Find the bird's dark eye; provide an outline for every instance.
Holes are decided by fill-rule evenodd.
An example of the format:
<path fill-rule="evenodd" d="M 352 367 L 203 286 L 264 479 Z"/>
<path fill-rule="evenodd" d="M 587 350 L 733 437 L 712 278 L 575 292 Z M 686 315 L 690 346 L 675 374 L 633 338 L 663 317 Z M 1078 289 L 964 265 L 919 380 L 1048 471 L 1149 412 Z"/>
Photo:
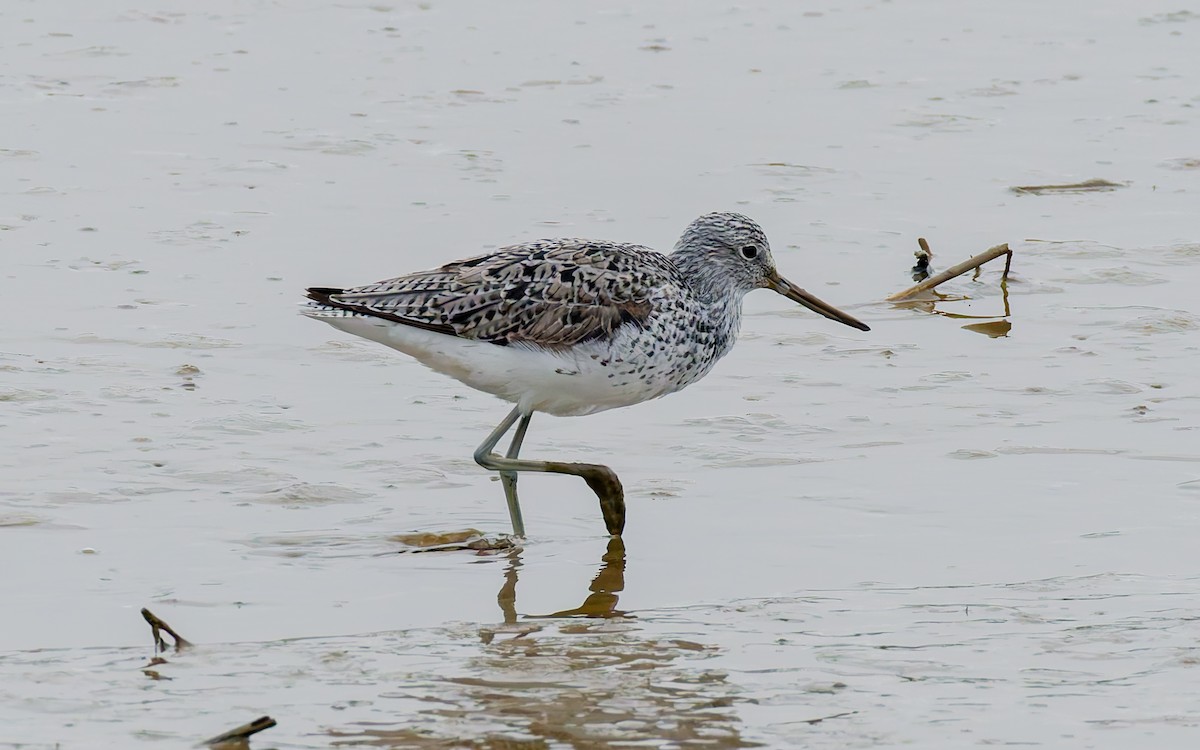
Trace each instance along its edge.
<path fill-rule="evenodd" d="M 741 248 L 740 253 L 746 259 L 753 259 L 757 257 L 759 251 L 757 247 L 753 245 L 748 245 Z"/>

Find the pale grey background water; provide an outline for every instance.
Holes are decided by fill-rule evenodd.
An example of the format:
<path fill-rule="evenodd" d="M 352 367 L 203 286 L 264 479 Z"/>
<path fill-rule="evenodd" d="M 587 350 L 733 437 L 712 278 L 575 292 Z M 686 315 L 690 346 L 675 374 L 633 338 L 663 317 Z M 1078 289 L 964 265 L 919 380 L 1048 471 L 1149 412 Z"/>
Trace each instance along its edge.
<path fill-rule="evenodd" d="M 588 748 L 609 741 L 823 747 L 914 746 L 1193 747 L 1200 731 L 1198 366 L 1200 11 L 1192 2 L 731 4 L 270 3 L 217 0 L 208 3 L 12 2 L 0 7 L 0 286 L 7 313 L 0 331 L 0 740 L 8 746 L 118 747 L 189 744 L 266 712 L 280 721 L 255 747 L 494 745 L 506 738 Z M 501 491 L 469 454 L 506 408 L 379 347 L 351 340 L 294 313 L 303 286 L 363 283 L 523 239 L 570 234 L 636 241 L 667 249 L 690 218 L 709 210 L 742 210 L 765 225 L 783 273 L 874 326 L 868 335 L 835 326 L 766 293 L 749 297 L 742 342 L 706 381 L 663 401 L 583 419 L 535 419 L 526 453 L 609 462 L 630 490 L 625 569 L 602 562 L 606 544 L 594 498 L 572 478 L 532 477 L 521 484 L 531 540 L 520 556 L 394 555 L 400 531 L 507 528 Z M 905 285 L 916 236 L 929 237 L 943 266 L 1005 240 L 1015 248 L 1009 337 L 993 339 L 961 328 L 971 322 L 878 302 Z M 519 621 L 506 629 L 496 593 L 515 582 L 520 616 L 578 608 L 596 571 L 631 619 Z M 995 267 L 952 283 L 938 311 L 995 318 L 1004 311 Z M 140 672 L 152 652 L 139 607 L 148 606 L 202 646 L 157 668 L 167 681 Z M 1008 187 L 1096 178 L 1129 184 L 1114 192 L 1018 197 Z"/>

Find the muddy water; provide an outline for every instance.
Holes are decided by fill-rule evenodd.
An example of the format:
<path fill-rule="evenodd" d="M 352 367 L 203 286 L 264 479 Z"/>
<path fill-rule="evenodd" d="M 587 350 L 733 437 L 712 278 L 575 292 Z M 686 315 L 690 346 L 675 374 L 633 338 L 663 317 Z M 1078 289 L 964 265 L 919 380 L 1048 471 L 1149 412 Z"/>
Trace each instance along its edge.
<path fill-rule="evenodd" d="M 953 3 L 814 4 L 793 7 L 528 5 L 519 15 L 493 4 L 247 4 L 10 3 L 1 10 L 0 250 L 6 322 L 0 329 L 0 744 L 25 747 L 180 746 L 269 713 L 280 724 L 251 743 L 260 747 L 895 746 L 1193 747 L 1200 722 L 1198 529 L 1200 522 L 1199 282 L 1196 13 L 1159 1 L 1061 7 L 1019 2 L 966 12 Z M 369 281 L 522 239 L 560 235 L 613 237 L 667 248 L 691 217 L 709 209 L 743 210 L 765 225 L 783 273 L 874 326 L 867 335 L 835 326 L 764 292 L 748 298 L 743 341 L 706 381 L 663 401 L 583 419 L 535 419 L 525 454 L 610 462 L 630 488 L 625 545 L 610 544 L 589 491 L 568 477 L 529 477 L 521 485 L 530 541 L 521 551 L 398 554 L 397 534 L 476 528 L 495 535 L 508 524 L 500 489 L 469 457 L 505 406 L 294 314 L 301 287 Z M 1018 252 L 1006 287 L 993 267 L 941 287 L 942 297 L 900 307 L 879 301 L 906 285 L 917 236 L 929 237 L 941 268 L 1005 240 Z M 143 672 L 154 651 L 139 609 L 147 606 L 199 645 Z M 1115 189 L 1016 194 L 1010 188 L 1109 180 Z"/>

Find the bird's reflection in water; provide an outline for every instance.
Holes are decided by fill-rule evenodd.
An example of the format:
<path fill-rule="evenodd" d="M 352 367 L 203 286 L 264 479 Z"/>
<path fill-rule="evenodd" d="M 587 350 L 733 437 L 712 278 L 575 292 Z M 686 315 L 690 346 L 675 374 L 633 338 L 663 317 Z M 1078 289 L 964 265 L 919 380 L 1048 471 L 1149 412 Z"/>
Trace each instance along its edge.
<path fill-rule="evenodd" d="M 601 748 L 612 747 L 744 748 L 760 746 L 743 737 L 737 705 L 745 699 L 740 690 L 712 660 L 721 653 L 717 646 L 679 637 L 677 612 L 661 623 L 651 609 L 636 618 L 616 608 L 624 587 L 627 559 L 623 541 L 611 538 L 580 606 L 547 614 L 518 614 L 518 582 L 524 563 L 522 550 L 509 550 L 496 560 L 504 565 L 503 582 L 497 597 L 504 623 L 463 628 L 447 641 L 445 631 L 438 635 L 434 672 L 411 676 L 402 697 L 420 696 L 422 704 L 395 712 L 404 718 L 397 727 L 378 722 L 337 733 L 338 746 L 356 745 L 393 748 L 455 748 L 543 750 L 549 747 Z"/>
<path fill-rule="evenodd" d="M 526 619 L 579 617 L 592 618 L 617 618 L 630 616 L 616 608 L 620 593 L 624 588 L 625 583 L 626 553 L 624 543 L 620 537 L 611 537 L 601 560 L 602 564 L 589 587 L 590 592 L 580 606 L 543 615 L 526 615 Z M 514 548 L 508 552 L 508 562 L 505 569 L 503 586 L 497 596 L 497 601 L 502 611 L 505 625 L 517 623 L 516 599 L 519 571 L 522 566 L 521 548 Z"/>

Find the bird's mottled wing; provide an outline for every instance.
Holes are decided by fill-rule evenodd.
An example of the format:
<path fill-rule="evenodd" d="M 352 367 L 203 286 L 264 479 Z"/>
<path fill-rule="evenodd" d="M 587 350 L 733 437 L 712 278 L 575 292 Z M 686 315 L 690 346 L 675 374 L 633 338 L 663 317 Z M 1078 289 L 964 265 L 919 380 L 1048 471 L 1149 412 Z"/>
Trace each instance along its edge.
<path fill-rule="evenodd" d="M 675 269 L 663 255 L 643 247 L 602 241 L 565 239 L 521 244 L 433 269 L 346 290 L 319 290 L 329 292 L 321 301 L 340 308 L 462 337 L 500 344 L 522 343 L 553 349 L 567 347 L 588 340 L 609 338 L 622 325 L 644 325 L 652 310 L 650 298 L 654 288 L 673 285 Z"/>

